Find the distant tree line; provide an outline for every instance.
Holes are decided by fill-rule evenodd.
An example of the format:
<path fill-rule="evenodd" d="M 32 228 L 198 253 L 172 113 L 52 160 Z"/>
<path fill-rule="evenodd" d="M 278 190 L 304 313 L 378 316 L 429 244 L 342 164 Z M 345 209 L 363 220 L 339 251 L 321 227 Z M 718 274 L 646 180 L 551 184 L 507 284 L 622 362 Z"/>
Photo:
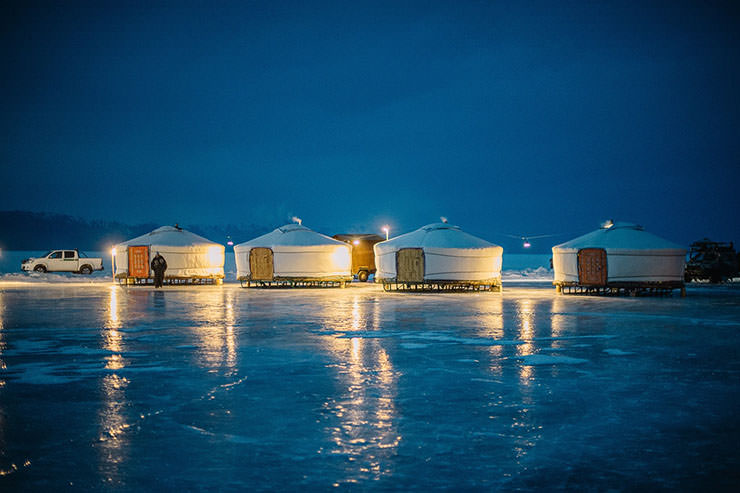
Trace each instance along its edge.
<path fill-rule="evenodd" d="M 82 250 L 99 251 L 106 250 L 115 244 L 147 233 L 163 225 L 150 223 L 132 225 L 114 221 L 88 220 L 68 215 L 25 211 L 0 211 L 0 249 L 9 250 L 45 250 L 57 248 L 76 248 Z M 226 244 L 230 237 L 236 243 L 246 241 L 267 232 L 270 228 L 253 225 L 198 225 L 180 224 L 180 226 L 217 243 Z"/>

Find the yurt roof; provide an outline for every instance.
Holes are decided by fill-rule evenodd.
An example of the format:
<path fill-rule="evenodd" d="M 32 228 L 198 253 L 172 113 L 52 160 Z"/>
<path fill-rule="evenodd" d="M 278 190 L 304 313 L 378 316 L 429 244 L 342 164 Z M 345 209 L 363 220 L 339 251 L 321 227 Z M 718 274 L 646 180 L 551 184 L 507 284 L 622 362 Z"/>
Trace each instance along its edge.
<path fill-rule="evenodd" d="M 346 246 L 346 243 L 316 232 L 306 227 L 299 224 L 292 223 L 280 227 L 271 232 L 235 246 L 234 248 L 263 247 L 286 246 L 308 246 L 341 245 Z"/>
<path fill-rule="evenodd" d="M 441 248 L 470 249 L 500 248 L 499 246 L 479 238 L 463 231 L 457 226 L 446 223 L 431 223 L 416 230 L 377 244 L 375 245 L 383 249 L 391 248 L 395 249 L 421 247 Z"/>
<path fill-rule="evenodd" d="M 633 223 L 608 221 L 596 230 L 556 246 L 552 250 L 592 248 L 597 248 L 627 250 L 687 250 L 683 247 L 646 231 L 642 226 Z"/>
<path fill-rule="evenodd" d="M 218 245 L 218 244 L 184 229 L 171 226 L 163 226 L 146 234 L 126 241 L 119 244 L 121 246 L 151 245 L 182 246 L 205 245 Z"/>

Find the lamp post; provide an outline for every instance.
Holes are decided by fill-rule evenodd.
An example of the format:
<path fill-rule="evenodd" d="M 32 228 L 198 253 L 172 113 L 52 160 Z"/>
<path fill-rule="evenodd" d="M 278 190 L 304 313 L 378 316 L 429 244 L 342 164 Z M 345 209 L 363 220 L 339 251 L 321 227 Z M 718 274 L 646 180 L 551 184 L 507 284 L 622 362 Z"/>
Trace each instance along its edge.
<path fill-rule="evenodd" d="M 112 279 L 114 283 L 115 281 L 115 265 L 116 249 L 114 246 L 111 250 L 111 263 Z"/>
<path fill-rule="evenodd" d="M 382 229 L 384 231 L 386 238 L 386 242 L 389 238 L 389 226 L 385 225 L 387 226 L 383 226 Z"/>

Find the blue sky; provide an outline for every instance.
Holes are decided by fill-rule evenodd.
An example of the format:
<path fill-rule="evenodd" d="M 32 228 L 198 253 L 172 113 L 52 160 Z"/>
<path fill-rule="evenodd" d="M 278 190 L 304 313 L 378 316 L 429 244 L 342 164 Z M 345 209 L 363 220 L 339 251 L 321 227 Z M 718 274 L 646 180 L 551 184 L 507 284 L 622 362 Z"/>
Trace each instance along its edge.
<path fill-rule="evenodd" d="M 527 2 L 217 2 L 48 3 L 6 2 L 0 9 L 0 39 L 2 135 L 0 142 L 0 209 L 28 209 L 131 222 L 283 224 L 294 214 L 321 232 L 375 231 L 385 222 L 401 233 L 444 217 L 473 233 L 495 242 L 503 234 L 581 234 L 609 218 L 638 222 L 654 232 L 683 243 L 705 236 L 739 241 L 740 174 L 739 15 L 732 2 Z"/>

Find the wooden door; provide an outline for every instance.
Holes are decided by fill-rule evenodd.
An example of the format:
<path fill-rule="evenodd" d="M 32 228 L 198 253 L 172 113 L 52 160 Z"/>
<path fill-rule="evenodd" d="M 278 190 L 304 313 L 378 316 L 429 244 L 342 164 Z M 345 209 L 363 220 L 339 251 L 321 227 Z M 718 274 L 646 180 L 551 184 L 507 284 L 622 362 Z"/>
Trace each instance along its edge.
<path fill-rule="evenodd" d="M 579 284 L 589 286 L 605 286 L 607 283 L 607 257 L 605 249 L 595 248 L 579 249 L 578 256 L 578 266 Z"/>
<path fill-rule="evenodd" d="M 250 249 L 249 260 L 251 277 L 250 277 L 251 280 L 267 281 L 272 281 L 274 274 L 274 267 L 273 252 L 270 248 L 257 247 Z"/>
<path fill-rule="evenodd" d="M 396 262 L 397 282 L 423 282 L 425 270 L 423 249 L 419 248 L 405 248 L 397 251 L 396 256 Z"/>
<path fill-rule="evenodd" d="M 142 278 L 148 278 L 150 269 L 149 260 L 149 246 L 128 246 L 128 261 L 129 265 L 128 272 L 129 277 Z"/>

